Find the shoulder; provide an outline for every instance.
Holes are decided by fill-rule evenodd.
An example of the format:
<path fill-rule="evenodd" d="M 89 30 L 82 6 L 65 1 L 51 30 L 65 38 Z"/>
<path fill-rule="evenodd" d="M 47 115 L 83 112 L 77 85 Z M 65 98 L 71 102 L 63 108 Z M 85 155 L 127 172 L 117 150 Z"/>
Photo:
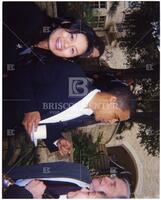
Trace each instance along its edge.
<path fill-rule="evenodd" d="M 61 58 L 58 57 L 54 55 L 50 55 L 50 57 L 46 62 L 46 64 L 51 66 L 55 68 L 53 69 L 58 69 L 62 72 L 68 74 L 74 75 L 77 76 L 77 75 L 80 76 L 85 76 L 85 74 L 80 65 L 79 65 L 72 61 Z"/>

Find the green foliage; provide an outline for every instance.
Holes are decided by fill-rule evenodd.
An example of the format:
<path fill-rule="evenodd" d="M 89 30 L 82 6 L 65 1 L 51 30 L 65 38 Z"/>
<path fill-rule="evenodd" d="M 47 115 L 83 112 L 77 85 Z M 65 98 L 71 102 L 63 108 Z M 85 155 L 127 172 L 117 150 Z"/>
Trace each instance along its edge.
<path fill-rule="evenodd" d="M 102 138 L 102 134 L 100 133 L 98 136 L 96 141 L 94 143 L 91 135 L 87 135 L 87 133 L 84 133 L 80 131 L 78 133 L 74 133 L 73 132 L 72 137 L 74 148 L 74 161 L 79 163 L 83 164 L 89 168 L 89 170 L 93 171 L 94 165 L 95 160 L 99 158 L 102 154 L 101 153 L 103 152 L 98 151 L 98 147 L 100 143 Z"/>
<path fill-rule="evenodd" d="M 159 52 L 157 48 L 158 41 L 158 38 L 153 36 L 154 29 L 152 23 L 155 22 L 159 22 L 159 3 L 157 2 L 142 2 L 141 5 L 140 9 L 133 9 L 125 13 L 125 18 L 123 24 L 124 29 L 125 27 L 126 33 L 127 33 L 125 37 L 120 38 L 122 49 L 126 48 L 127 49 L 128 59 L 128 65 L 131 67 L 138 67 L 139 65 L 157 63 L 159 58 Z M 135 56 L 137 52 L 141 57 L 136 63 Z"/>
<path fill-rule="evenodd" d="M 133 75 L 135 82 L 135 87 L 134 91 L 137 97 L 138 109 L 143 112 L 137 113 L 136 117 L 131 119 L 139 124 L 139 130 L 136 137 L 140 138 L 140 143 L 147 151 L 147 152 L 153 156 L 157 156 L 159 153 L 159 114 L 158 116 L 159 108 L 159 59 L 158 42 L 159 28 L 158 24 L 159 20 L 159 2 L 141 2 L 141 5 L 139 9 L 133 9 L 129 10 L 125 13 L 125 17 L 123 25 L 126 31 L 126 36 L 120 39 L 122 49 L 126 50 L 127 56 L 127 65 L 131 68 L 145 68 L 145 75 L 147 75 L 147 69 L 152 71 L 144 78 Z M 128 127 L 132 127 L 128 124 L 133 122 L 129 122 L 127 123 L 121 123 L 118 131 L 118 135 Z M 155 35 L 153 26 L 154 22 L 156 24 L 155 29 Z M 139 55 L 139 59 L 136 58 L 136 55 Z M 157 66 L 154 69 L 153 66 Z"/>
<path fill-rule="evenodd" d="M 138 102 L 138 107 L 144 111 L 153 112 L 158 112 L 159 110 L 159 80 L 152 81 L 149 77 L 149 79 L 146 79 L 138 80 L 138 83 L 141 87 L 139 91 L 137 92 L 137 96 L 139 101 Z"/>
<path fill-rule="evenodd" d="M 159 130 L 153 130 L 151 126 L 143 125 L 145 124 L 140 124 L 140 128 L 138 133 L 137 138 L 140 138 L 140 143 L 148 153 L 150 155 L 155 156 L 159 156 L 159 151 L 160 147 L 159 142 L 160 138 L 159 137 Z"/>
<path fill-rule="evenodd" d="M 87 2 L 83 4 L 83 19 L 84 21 L 92 26 L 95 26 L 96 21 L 95 20 L 95 16 L 94 18 L 93 12 L 91 8 L 91 4 L 88 2 Z"/>
<path fill-rule="evenodd" d="M 38 159 L 36 155 L 36 148 L 35 148 L 33 143 L 30 140 L 30 139 L 26 133 L 22 133 L 15 136 L 6 137 L 5 140 L 8 144 L 7 154 L 6 155 L 3 159 L 3 163 L 4 167 L 8 167 L 25 165 L 29 165 L 37 163 Z"/>

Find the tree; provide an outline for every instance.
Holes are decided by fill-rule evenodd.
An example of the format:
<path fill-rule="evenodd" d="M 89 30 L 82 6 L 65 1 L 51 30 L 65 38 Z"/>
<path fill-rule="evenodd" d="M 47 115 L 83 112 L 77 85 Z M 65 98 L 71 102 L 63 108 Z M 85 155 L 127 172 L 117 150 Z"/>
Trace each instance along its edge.
<path fill-rule="evenodd" d="M 125 19 L 123 25 L 127 33 L 125 37 L 120 38 L 121 48 L 126 51 L 128 60 L 127 61 L 127 66 L 131 68 L 123 70 L 110 70 L 118 75 L 121 79 L 126 80 L 132 79 L 134 84 L 133 86 L 133 90 L 137 97 L 138 108 L 141 112 L 137 112 L 135 116 L 127 123 L 123 123 L 120 128 L 120 132 L 125 129 L 126 125 L 131 126 L 132 121 L 138 122 L 139 126 L 139 130 L 137 136 L 140 140 L 141 146 L 142 144 L 149 154 L 155 156 L 159 154 L 159 59 L 158 42 L 159 26 L 157 25 L 159 21 L 159 2 L 141 2 L 140 9 L 133 9 L 128 11 L 125 15 Z"/>

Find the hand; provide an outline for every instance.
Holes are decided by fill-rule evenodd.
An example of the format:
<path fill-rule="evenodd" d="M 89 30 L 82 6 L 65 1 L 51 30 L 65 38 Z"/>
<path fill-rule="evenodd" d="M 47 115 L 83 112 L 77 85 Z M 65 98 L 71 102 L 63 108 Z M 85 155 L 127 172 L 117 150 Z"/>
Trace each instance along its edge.
<path fill-rule="evenodd" d="M 34 124 L 35 129 L 37 129 L 40 119 L 41 121 L 40 113 L 37 111 L 33 112 L 31 112 L 25 113 L 25 115 L 22 123 L 25 129 L 29 135 L 30 137 L 32 130 Z"/>
<path fill-rule="evenodd" d="M 46 186 L 42 181 L 36 180 L 32 180 L 32 181 L 28 183 L 25 187 L 25 189 L 29 191 L 33 196 L 34 199 L 42 199 L 42 195 L 43 195 L 46 188 Z"/>
<path fill-rule="evenodd" d="M 58 145 L 59 153 L 63 156 L 70 155 L 71 154 L 72 144 L 67 140 L 63 138 L 61 138 L 60 140 L 59 138 L 57 145 Z"/>

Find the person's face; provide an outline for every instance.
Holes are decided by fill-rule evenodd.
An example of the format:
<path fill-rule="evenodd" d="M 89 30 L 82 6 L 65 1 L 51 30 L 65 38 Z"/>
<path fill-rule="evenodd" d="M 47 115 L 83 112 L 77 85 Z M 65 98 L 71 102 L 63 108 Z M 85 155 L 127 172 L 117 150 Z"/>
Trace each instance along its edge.
<path fill-rule="evenodd" d="M 57 56 L 66 58 L 70 58 L 75 57 L 81 55 L 86 51 L 88 47 L 88 43 L 87 39 L 85 35 L 80 33 L 71 33 L 66 30 L 67 29 L 62 28 L 58 28 L 52 32 L 49 37 L 49 50 L 54 54 Z"/>
<path fill-rule="evenodd" d="M 100 108 L 95 111 L 94 110 L 95 120 L 98 121 L 99 121 L 112 124 L 119 121 L 124 121 L 128 119 L 129 119 L 130 114 L 129 110 L 123 110 L 119 108 L 117 102 L 117 98 L 113 96 L 110 96 L 110 97 L 107 102 L 106 98 L 103 102 L 102 100 L 99 107 Z"/>
<path fill-rule="evenodd" d="M 100 198 L 102 197 L 100 193 L 99 195 L 99 192 L 94 192 L 96 191 L 92 192 L 91 192 L 87 189 L 80 189 L 82 190 L 74 191 L 75 192 L 70 192 L 67 194 L 67 198 L 70 199 L 95 199 Z"/>
<path fill-rule="evenodd" d="M 91 184 L 90 185 L 90 191 L 98 191 L 96 192 L 100 191 L 105 192 L 109 199 L 110 198 L 116 198 L 120 196 L 126 196 L 128 195 L 128 191 L 127 184 L 122 180 L 116 177 L 112 178 L 105 176 L 106 177 L 102 177 L 93 179 Z"/>

